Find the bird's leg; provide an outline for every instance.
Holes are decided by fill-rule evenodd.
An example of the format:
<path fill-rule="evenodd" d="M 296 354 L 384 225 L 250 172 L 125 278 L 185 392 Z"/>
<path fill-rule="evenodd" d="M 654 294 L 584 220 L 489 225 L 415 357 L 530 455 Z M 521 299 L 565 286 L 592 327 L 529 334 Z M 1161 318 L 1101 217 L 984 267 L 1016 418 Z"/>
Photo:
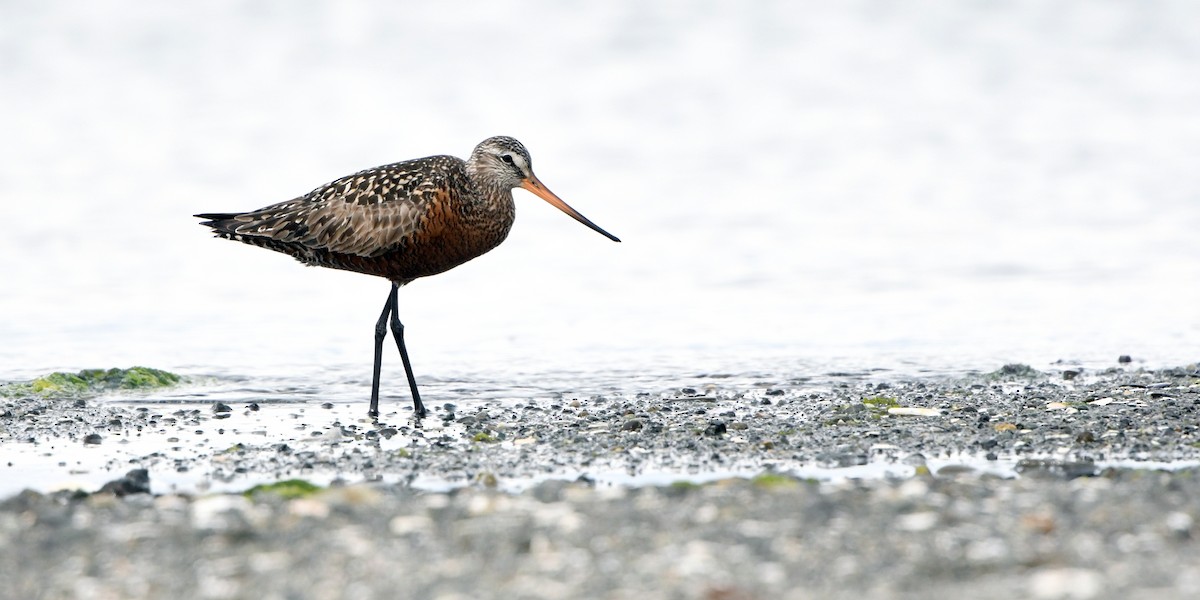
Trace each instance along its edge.
<path fill-rule="evenodd" d="M 404 341 L 403 333 L 404 327 L 398 317 L 397 285 L 393 284 L 392 293 L 389 297 L 391 319 L 390 324 L 406 373 L 413 399 L 414 407 L 417 417 L 425 417 L 427 412 L 421 400 Z"/>
<path fill-rule="evenodd" d="M 379 416 L 378 405 L 381 369 L 382 351 L 383 341 L 386 334 L 387 320 L 395 305 L 398 288 L 393 283 L 391 291 L 375 328 L 373 377 L 369 413 L 370 418 Z"/>

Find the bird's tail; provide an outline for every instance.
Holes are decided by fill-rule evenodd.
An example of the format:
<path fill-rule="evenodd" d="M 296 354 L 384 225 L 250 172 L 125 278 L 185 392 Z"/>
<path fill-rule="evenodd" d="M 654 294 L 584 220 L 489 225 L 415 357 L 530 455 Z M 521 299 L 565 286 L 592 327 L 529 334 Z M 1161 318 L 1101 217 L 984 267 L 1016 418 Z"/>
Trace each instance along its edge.
<path fill-rule="evenodd" d="M 197 218 L 204 219 L 200 224 L 211 228 L 219 236 L 226 237 L 235 233 L 236 224 L 235 219 L 239 213 L 201 213 L 192 215 Z"/>

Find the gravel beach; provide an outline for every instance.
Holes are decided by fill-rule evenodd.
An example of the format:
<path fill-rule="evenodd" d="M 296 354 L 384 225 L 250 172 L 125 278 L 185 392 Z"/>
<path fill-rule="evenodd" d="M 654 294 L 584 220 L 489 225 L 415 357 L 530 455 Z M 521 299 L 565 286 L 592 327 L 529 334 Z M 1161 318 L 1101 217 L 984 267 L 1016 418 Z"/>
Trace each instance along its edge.
<path fill-rule="evenodd" d="M 0 405 L 0 451 L 11 494 L 0 502 L 0 596 L 16 598 L 300 598 L 304 597 L 411 598 L 1188 598 L 1200 596 L 1200 422 L 1200 371 L 1194 366 L 1152 371 L 1129 368 L 1090 373 L 1067 365 L 1050 373 L 1012 364 L 992 373 L 950 378 L 880 380 L 875 374 L 832 374 L 821 379 L 764 377 L 761 384 L 737 387 L 716 376 L 691 387 L 624 396 L 434 405 L 432 417 L 415 424 L 403 409 L 372 423 L 358 405 L 164 405 L 150 398 L 5 398 Z M 57 456 L 104 458 L 97 468 L 68 457 L 57 466 L 111 484 L 78 491 L 52 491 L 42 463 Z M 242 492 L 255 484 L 298 478 L 321 486 Z"/>

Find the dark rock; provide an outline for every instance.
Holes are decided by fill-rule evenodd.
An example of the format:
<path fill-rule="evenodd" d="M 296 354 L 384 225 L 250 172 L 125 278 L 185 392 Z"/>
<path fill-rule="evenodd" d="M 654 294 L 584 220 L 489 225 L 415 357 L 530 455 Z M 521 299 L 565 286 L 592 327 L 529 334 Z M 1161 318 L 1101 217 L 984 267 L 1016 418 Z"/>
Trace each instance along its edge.
<path fill-rule="evenodd" d="M 101 443 L 103 439 L 103 437 L 95 432 L 84 437 L 83 442 L 85 444 L 93 445 L 97 445 Z"/>
<path fill-rule="evenodd" d="M 1132 359 L 1130 355 L 1122 355 L 1118 357 L 1118 363 L 1123 364 L 1127 364 L 1132 362 Z"/>
<path fill-rule="evenodd" d="M 1098 472 L 1098 467 L 1091 461 L 1066 462 L 1048 459 L 1023 459 L 1015 465 L 1014 470 L 1022 476 L 1045 479 L 1072 479 L 1083 476 L 1095 476 Z"/>
<path fill-rule="evenodd" d="M 1010 363 L 987 375 L 991 378 L 1036 378 L 1042 374 L 1028 365 L 1017 363 Z"/>
<path fill-rule="evenodd" d="M 723 421 L 715 420 L 710 422 L 704 433 L 711 436 L 717 436 L 725 434 L 727 431 L 727 426 Z"/>
<path fill-rule="evenodd" d="M 548 503 L 562 500 L 563 496 L 563 489 L 573 484 L 564 480 L 558 479 L 551 479 L 538 484 L 531 490 L 533 496 L 540 501 Z"/>
<path fill-rule="evenodd" d="M 226 404 L 221 402 L 217 402 L 212 405 L 212 411 L 215 413 L 228 413 L 232 412 L 232 408 Z"/>
<path fill-rule="evenodd" d="M 150 493 L 150 483 L 148 469 L 135 469 L 126 473 L 126 475 L 118 479 L 106 483 L 99 491 L 101 493 L 111 493 L 119 497 L 121 497 L 132 494 Z"/>
<path fill-rule="evenodd" d="M 624 431 L 640 431 L 643 427 L 643 423 L 640 419 L 634 418 L 623 423 L 621 429 Z"/>

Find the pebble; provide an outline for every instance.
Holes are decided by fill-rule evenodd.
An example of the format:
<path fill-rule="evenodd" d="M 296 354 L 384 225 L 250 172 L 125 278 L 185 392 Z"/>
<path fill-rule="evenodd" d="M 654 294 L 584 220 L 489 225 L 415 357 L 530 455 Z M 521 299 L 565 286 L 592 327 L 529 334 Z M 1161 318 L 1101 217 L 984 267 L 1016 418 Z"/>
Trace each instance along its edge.
<path fill-rule="evenodd" d="M 895 416 L 941 416 L 941 410 L 934 408 L 912 407 L 893 407 L 887 409 L 887 414 Z"/>
<path fill-rule="evenodd" d="M 1095 570 L 1075 568 L 1045 568 L 1037 571 L 1031 576 L 1029 584 L 1029 595 L 1038 600 L 1088 600 L 1099 597 L 1103 589 L 1105 583 L 1103 575 Z"/>

